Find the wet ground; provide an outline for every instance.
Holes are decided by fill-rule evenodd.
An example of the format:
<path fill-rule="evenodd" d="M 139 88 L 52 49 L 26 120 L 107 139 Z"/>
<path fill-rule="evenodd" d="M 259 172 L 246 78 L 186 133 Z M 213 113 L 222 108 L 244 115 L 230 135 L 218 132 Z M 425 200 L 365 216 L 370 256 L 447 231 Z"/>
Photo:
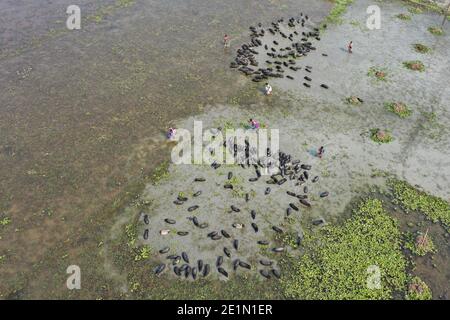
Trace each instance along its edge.
<path fill-rule="evenodd" d="M 2 278 L 1 293 L 9 293 L 11 287 L 22 290 L 19 297 L 43 297 L 41 283 L 52 289 L 51 296 L 62 290 L 54 278 L 65 282 L 65 268 L 70 264 L 81 264 L 87 274 L 103 267 L 120 279 L 125 277 L 105 263 L 102 255 L 85 258 L 86 250 L 94 248 L 140 210 L 133 208 L 125 211 L 129 216 L 101 215 L 104 204 L 111 203 L 120 192 L 143 177 L 163 159 L 167 159 L 172 145 L 165 142 L 163 131 L 170 125 L 189 129 L 194 119 L 203 120 L 205 129 L 231 122 L 235 127 L 252 117 L 280 131 L 281 149 L 310 164 L 320 177 L 318 188 L 329 191 L 331 196 L 316 202 L 310 210 L 303 209 L 287 227 L 295 233 L 310 227 L 313 219 L 321 216 L 329 223 L 335 223 L 347 214 L 346 208 L 354 197 L 375 184 L 384 185 L 383 171 L 388 171 L 433 194 L 448 200 L 450 196 L 450 149 L 448 91 L 445 86 L 448 81 L 449 32 L 447 23 L 444 36 L 436 37 L 426 30 L 441 20 L 432 13 L 413 15 L 411 21 L 398 20 L 394 15 L 407 10 L 400 2 L 379 3 L 382 10 L 382 30 L 365 30 L 365 10 L 370 2 L 363 0 L 352 4 L 341 25 L 328 27 L 317 44 L 317 51 L 302 59 L 298 64 L 311 65 L 313 83 L 326 83 L 330 88 L 326 90 L 316 85 L 306 89 L 298 78 L 306 75 L 303 70 L 292 74 L 296 79 L 271 81 L 275 94 L 269 98 L 262 96 L 257 85 L 229 67 L 235 49 L 248 40 L 248 27 L 259 22 L 266 24 L 281 17 L 289 17 L 294 10 L 307 12 L 313 22 L 320 22 L 331 7 L 331 3 L 318 1 L 219 2 L 102 1 L 88 7 L 90 22 L 79 32 L 63 32 L 65 6 L 52 4 L 45 10 L 31 2 L 21 9 L 8 3 L 1 3 L 12 12 L 0 25 L 9 35 L 0 59 L 1 107 L 1 209 L 13 222 L 1 232 L 0 253 L 7 257 L 0 264 Z M 269 198 L 261 194 L 266 184 L 251 186 L 245 181 L 248 173 L 239 169 L 194 167 L 189 170 L 171 165 L 169 178 L 158 186 L 148 185 L 141 197 L 152 201 L 150 216 L 152 237 L 146 242 L 157 251 L 168 244 L 174 252 L 188 251 L 194 259 L 203 258 L 212 264 L 222 248 L 205 239 L 186 217 L 192 215 L 172 204 L 179 192 L 190 194 L 198 188 L 189 182 L 200 173 L 207 179 L 201 188 L 204 193 L 198 200 L 198 218 L 217 230 L 227 224 L 234 237 L 239 237 L 247 248 L 241 257 L 252 264 L 263 255 L 254 244 L 257 235 L 251 231 L 248 209 L 242 199 L 225 193 L 220 185 L 229 171 L 241 176 L 243 188 L 255 191 L 254 208 L 261 216 L 259 235 L 274 238 L 269 225 L 283 225 L 287 196 L 282 188 Z M 180 222 L 176 227 L 193 233 L 185 237 L 154 235 L 165 226 L 162 220 L 168 216 Z M 413 109 L 411 118 L 401 119 L 386 110 L 383 103 L 400 99 Z M 379 145 L 369 139 L 368 130 L 379 127 L 390 130 L 395 138 L 391 144 Z M 378 82 L 366 75 L 371 65 L 387 68 L 388 82 Z M 24 25 L 20 34 L 10 28 L 12 17 L 18 14 L 31 17 L 32 24 Z M 404 60 L 422 59 L 427 69 L 422 73 L 408 70 L 401 65 Z M 425 55 L 414 52 L 411 45 L 417 41 L 432 47 L 433 51 Z M 220 40 L 225 32 L 232 36 L 232 51 L 223 53 Z M 81 226 L 89 225 L 97 216 L 104 218 L 98 231 L 88 233 Z M 356 95 L 364 99 L 363 105 L 351 106 L 343 101 L 350 95 Z M 326 147 L 325 158 L 321 160 L 308 153 L 322 144 Z M 240 220 L 247 219 L 245 233 L 229 226 L 235 220 Z M 243 208 L 240 214 L 227 212 L 232 201 Z M 354 43 L 354 53 L 350 56 L 344 49 L 350 38 Z M 30 270 L 38 271 L 32 282 L 27 275 Z M 151 261 L 155 265 L 163 259 L 157 255 Z"/>

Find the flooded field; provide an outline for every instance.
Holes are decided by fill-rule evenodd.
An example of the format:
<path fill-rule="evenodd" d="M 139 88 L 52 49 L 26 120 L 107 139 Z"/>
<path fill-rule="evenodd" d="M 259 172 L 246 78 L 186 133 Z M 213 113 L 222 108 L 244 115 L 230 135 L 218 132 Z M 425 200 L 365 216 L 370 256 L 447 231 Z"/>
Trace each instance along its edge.
<path fill-rule="evenodd" d="M 316 234 L 323 226 L 312 223 L 321 217 L 327 225 L 337 225 L 348 219 L 357 199 L 387 191 L 387 177 L 394 177 L 445 201 L 450 201 L 450 118 L 448 82 L 449 78 L 450 24 L 445 24 L 443 35 L 433 35 L 427 28 L 440 25 L 442 17 L 433 12 L 411 13 L 402 1 L 377 2 L 382 11 L 382 29 L 370 31 L 365 27 L 367 0 L 351 3 L 340 24 L 329 23 L 315 43 L 316 50 L 296 61 L 303 68 L 290 74 L 294 79 L 270 79 L 275 94 L 268 98 L 261 93 L 265 82 L 256 83 L 229 67 L 237 49 L 249 40 L 249 25 L 268 27 L 272 21 L 306 12 L 312 26 L 319 26 L 335 5 L 328 1 L 202 1 L 104 0 L 95 2 L 79 1 L 83 17 L 82 30 L 70 31 L 65 28 L 67 1 L 45 3 L 5 1 L 0 4 L 0 11 L 9 13 L 0 19 L 1 40 L 0 61 L 0 220 L 9 222 L 0 227 L 0 298 L 185 298 L 195 288 L 195 297 L 285 298 L 282 286 L 271 277 L 272 290 L 258 290 L 267 286 L 255 267 L 261 258 L 274 259 L 273 266 L 281 270 L 291 254 L 297 258 L 301 253 L 289 238 L 279 236 L 270 228 L 276 224 L 292 237 L 305 233 Z M 165 132 L 169 126 L 191 129 L 194 121 L 203 121 L 204 128 L 239 127 L 253 117 L 270 128 L 280 129 L 280 149 L 312 167 L 312 174 L 321 177 L 310 189 L 313 206 L 285 216 L 290 201 L 286 191 L 295 185 L 274 188 L 270 197 L 265 196 L 266 182 L 248 183 L 253 173 L 240 167 L 178 166 L 168 163 L 173 143 L 167 142 Z M 387 204 L 386 208 L 399 222 L 400 230 L 423 231 L 428 227 L 438 249 L 437 254 L 416 259 L 417 274 L 431 287 L 434 299 L 449 299 L 449 230 L 437 224 L 422 225 L 419 212 L 412 219 Z M 160 277 L 153 276 L 155 266 L 167 261 L 158 251 L 168 246 L 172 254 L 188 253 L 193 263 L 200 258 L 215 267 L 210 279 L 198 282 L 176 279 L 169 263 Z M 239 258 L 251 264 L 251 273 L 241 269 L 226 282 L 215 270 L 216 257 L 223 254 L 223 245 L 234 251 L 231 240 L 220 239 L 220 244 L 204 237 L 209 231 L 225 229 L 240 242 Z M 82 290 L 66 290 L 67 266 L 80 265 L 83 277 Z M 231 170 L 243 192 L 252 194 L 249 202 L 240 194 L 227 193 L 222 186 Z M 255 241 L 265 238 L 278 247 L 289 243 L 288 255 L 262 251 Z M 387 104 L 402 101 L 412 112 L 405 119 L 388 110 Z M 394 141 L 382 145 L 371 140 L 373 128 L 391 133 Z M 209 225 L 204 231 L 194 226 L 187 208 L 198 204 L 198 220 Z M 426 69 L 422 72 L 409 70 L 402 63 L 419 59 Z M 181 194 L 193 202 L 181 208 L 172 202 Z M 231 36 L 231 49 L 224 52 L 221 41 L 225 32 Z M 310 154 L 320 146 L 325 146 L 325 156 L 322 160 Z M 426 54 L 413 50 L 417 42 L 431 48 Z M 373 68 L 382 71 L 387 81 L 371 76 Z M 265 65 L 262 46 L 258 55 L 259 67 Z M 355 51 L 350 55 L 345 47 L 352 39 Z M 360 97 L 363 103 L 348 103 L 350 96 Z M 312 78 L 310 89 L 303 85 L 305 75 Z M 191 182 L 200 175 L 207 180 L 199 185 Z M 176 219 L 177 225 L 167 227 L 166 218 Z M 410 21 L 397 18 L 400 13 L 409 13 Z M 232 259 L 224 258 L 227 271 L 232 268 Z M 171 229 L 169 236 L 160 236 L 160 229 Z M 260 231 L 254 232 L 250 223 L 257 222 Z M 235 223 L 245 224 L 245 229 L 232 228 Z M 176 231 L 189 231 L 187 236 L 177 236 Z M 330 193 L 325 199 L 318 196 L 323 190 Z M 257 220 L 250 217 L 252 208 L 257 212 Z M 201 189 L 202 195 L 193 200 L 193 194 Z M 243 212 L 229 210 L 233 203 Z M 271 43 L 275 38 L 267 36 L 264 43 Z M 150 227 L 142 220 L 147 214 Z M 304 72 L 308 64 L 313 72 Z M 176 283 L 177 292 L 169 290 Z M 149 236 L 142 239 L 146 228 Z"/>

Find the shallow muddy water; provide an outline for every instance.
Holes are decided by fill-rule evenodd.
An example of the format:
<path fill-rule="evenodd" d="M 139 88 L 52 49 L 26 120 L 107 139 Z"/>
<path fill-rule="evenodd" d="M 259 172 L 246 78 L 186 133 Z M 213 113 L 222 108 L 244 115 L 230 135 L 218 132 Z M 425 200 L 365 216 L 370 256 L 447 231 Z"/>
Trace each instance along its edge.
<path fill-rule="evenodd" d="M 325 1 L 201 1 L 103 0 L 94 2 L 78 1 L 82 11 L 82 30 L 70 32 L 65 27 L 67 1 L 2 1 L 0 23 L 2 46 L 0 56 L 0 176 L 0 208 L 3 216 L 11 217 L 12 223 L 1 231 L 0 251 L 5 257 L 0 266 L 2 276 L 1 293 L 9 292 L 9 288 L 36 287 L 28 290 L 37 297 L 44 295 L 38 283 L 49 283 L 59 288 L 54 279 L 55 272 L 63 279 L 66 261 L 60 257 L 83 261 L 80 255 L 89 245 L 101 242 L 104 236 L 100 231 L 86 236 L 78 226 L 88 221 L 125 188 L 166 158 L 169 149 L 164 143 L 164 132 L 174 119 L 197 113 L 207 104 L 224 103 L 229 95 L 240 89 L 246 82 L 228 68 L 231 52 L 223 52 L 221 42 L 224 32 L 232 36 L 232 50 L 243 39 L 250 24 L 272 20 L 274 16 L 283 16 L 292 11 L 307 10 L 319 20 L 326 15 L 332 4 Z M 39 266 L 42 261 L 46 267 L 34 272 L 38 277 L 16 276 L 19 271 L 27 272 Z M 53 253 L 56 247 L 62 254 Z"/>

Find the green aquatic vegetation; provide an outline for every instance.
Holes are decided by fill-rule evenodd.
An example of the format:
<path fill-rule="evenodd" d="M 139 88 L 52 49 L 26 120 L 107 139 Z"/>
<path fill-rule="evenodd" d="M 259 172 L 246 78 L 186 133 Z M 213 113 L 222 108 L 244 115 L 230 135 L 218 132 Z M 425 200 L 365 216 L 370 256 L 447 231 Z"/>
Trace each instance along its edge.
<path fill-rule="evenodd" d="M 411 20 L 411 16 L 403 13 L 396 15 L 397 18 L 401 20 Z"/>
<path fill-rule="evenodd" d="M 408 8 L 408 11 L 413 14 L 419 14 L 423 13 L 423 10 L 421 8 L 417 7 L 413 6 L 415 7 L 412 7 Z"/>
<path fill-rule="evenodd" d="M 373 141 L 379 143 L 379 144 L 384 143 L 388 143 L 394 140 L 390 132 L 376 128 L 370 130 L 370 136 Z"/>
<path fill-rule="evenodd" d="M 400 204 L 406 211 L 419 211 L 429 218 L 431 221 L 436 222 L 440 221 L 449 232 L 450 228 L 450 204 L 446 201 L 440 198 L 428 194 L 415 188 L 404 181 L 400 181 L 392 178 L 389 182 L 391 188 L 396 202 Z"/>
<path fill-rule="evenodd" d="M 421 61 L 417 60 L 412 60 L 414 61 L 409 61 L 403 62 L 403 66 L 411 70 L 418 71 L 422 72 L 425 71 L 425 67 L 423 63 Z"/>
<path fill-rule="evenodd" d="M 297 239 L 297 234 L 293 232 L 286 232 L 288 233 L 276 234 L 276 240 L 280 241 L 284 246 L 288 246 L 292 248 L 292 249 L 296 249 L 298 248 Z"/>
<path fill-rule="evenodd" d="M 11 219 L 9 217 L 5 217 L 1 219 L 0 220 L 0 226 L 5 226 L 11 223 Z"/>
<path fill-rule="evenodd" d="M 162 180 L 166 179 L 169 175 L 169 163 L 170 162 L 166 161 L 162 163 L 157 167 L 153 170 L 151 178 L 152 183 L 155 185 L 159 184 Z"/>
<path fill-rule="evenodd" d="M 245 197 L 245 192 L 242 183 L 243 182 L 242 179 L 236 176 L 231 177 L 233 178 L 227 180 L 226 183 L 232 185 L 232 196 L 236 197 L 241 198 Z"/>
<path fill-rule="evenodd" d="M 412 112 L 407 106 L 407 105 L 401 102 L 392 102 L 388 103 L 385 103 L 385 106 L 387 110 L 394 113 L 400 117 L 401 118 L 405 118 L 409 117 L 412 113 Z"/>
<path fill-rule="evenodd" d="M 230 121 L 229 120 L 225 122 L 222 127 L 222 131 L 225 132 L 228 130 L 235 130 L 235 128 L 234 124 Z"/>
<path fill-rule="evenodd" d="M 431 300 L 432 298 L 432 294 L 431 290 L 425 282 L 417 276 L 415 276 L 409 281 L 407 295 L 406 293 L 405 298 L 408 300 Z"/>
<path fill-rule="evenodd" d="M 401 251 L 401 234 L 396 220 L 391 217 L 383 208 L 381 200 L 369 199 L 362 202 L 354 211 L 351 217 L 340 226 L 325 226 L 318 234 L 306 234 L 302 243 L 306 253 L 298 259 L 292 260 L 291 273 L 280 281 L 287 297 L 295 299 L 388 299 L 392 298 L 393 292 L 404 291 L 406 283 L 406 268 L 407 262 Z M 377 267 L 382 271 L 379 287 L 370 286 L 373 265 Z"/>
<path fill-rule="evenodd" d="M 417 44 L 413 44 L 413 48 L 414 48 L 416 52 L 426 54 L 424 53 L 429 53 L 431 50 L 432 49 L 427 46 L 419 43 L 415 43 Z"/>
<path fill-rule="evenodd" d="M 125 227 L 125 234 L 127 239 L 127 243 L 129 247 L 134 247 L 134 246 L 136 242 L 137 234 L 136 225 L 132 224 L 127 224 Z"/>
<path fill-rule="evenodd" d="M 329 23 L 335 23 L 337 24 L 342 23 L 342 15 L 346 12 L 347 8 L 353 1 L 354 0 L 334 0 L 334 6 L 327 17 L 326 17 L 325 21 Z"/>
<path fill-rule="evenodd" d="M 414 254 L 419 256 L 423 256 L 429 253 L 436 252 L 436 249 L 430 235 L 427 233 L 424 234 L 419 232 L 416 234 L 410 233 L 406 234 L 405 248 L 410 250 Z"/>
<path fill-rule="evenodd" d="M 151 253 L 151 250 L 149 246 L 145 245 L 146 246 L 143 246 L 138 249 L 138 253 L 135 257 L 135 261 L 139 261 L 144 260 L 149 258 Z"/>
<path fill-rule="evenodd" d="M 438 27 L 429 27 L 428 30 L 431 34 L 441 36 L 439 35 L 443 35 L 443 33 L 444 33 L 442 28 Z"/>
<path fill-rule="evenodd" d="M 379 81 L 387 81 L 387 72 L 386 68 L 375 67 L 371 67 L 368 72 L 367 75 Z"/>

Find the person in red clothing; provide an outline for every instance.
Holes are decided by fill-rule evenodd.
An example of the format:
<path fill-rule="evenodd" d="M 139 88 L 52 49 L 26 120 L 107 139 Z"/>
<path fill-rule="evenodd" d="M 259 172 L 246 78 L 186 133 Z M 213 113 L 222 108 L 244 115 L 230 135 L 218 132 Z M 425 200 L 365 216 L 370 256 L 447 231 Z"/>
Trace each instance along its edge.
<path fill-rule="evenodd" d="M 223 39 L 224 47 L 224 48 L 228 48 L 230 45 L 230 37 L 226 34 L 225 34 Z"/>
<path fill-rule="evenodd" d="M 348 45 L 348 52 L 351 53 L 352 53 L 352 49 L 353 43 L 351 40 L 350 43 Z"/>
<path fill-rule="evenodd" d="M 317 156 L 321 159 L 325 151 L 323 146 L 322 146 L 318 149 Z"/>

